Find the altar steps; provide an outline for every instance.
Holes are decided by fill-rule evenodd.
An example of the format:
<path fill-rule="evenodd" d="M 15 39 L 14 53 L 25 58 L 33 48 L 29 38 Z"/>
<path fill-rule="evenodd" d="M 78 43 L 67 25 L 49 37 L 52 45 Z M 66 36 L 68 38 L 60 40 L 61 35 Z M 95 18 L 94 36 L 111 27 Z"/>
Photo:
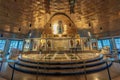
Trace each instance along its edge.
<path fill-rule="evenodd" d="M 33 68 L 46 69 L 69 69 L 82 68 L 84 67 L 84 64 L 83 63 L 73 64 L 66 64 L 62 65 L 61 63 L 61 66 L 57 64 L 58 65 L 53 64 L 55 65 L 46 64 L 42 64 L 38 63 L 39 64 L 27 63 L 22 61 L 18 61 L 20 62 L 16 63 L 17 65 L 26 67 Z M 86 68 L 87 67 L 91 67 L 99 65 L 106 63 L 105 62 L 101 60 L 102 61 L 97 61 L 90 63 L 85 63 Z"/>
<path fill-rule="evenodd" d="M 16 65 L 14 69 L 18 71 L 19 71 L 26 73 L 35 74 L 39 73 L 37 74 L 50 75 L 68 75 L 72 74 L 70 75 L 75 74 L 84 74 L 86 71 L 86 73 L 90 73 L 97 72 L 103 70 L 107 68 L 106 64 L 101 64 L 103 65 L 99 65 L 92 67 L 88 67 L 85 69 L 86 68 L 81 68 L 67 69 L 63 69 L 57 68 L 59 69 L 47 69 L 43 68 L 45 69 L 31 68 L 22 66 Z M 13 65 L 12 64 L 9 66 L 13 68 Z M 112 63 L 109 63 L 109 65 L 110 67 Z"/>
<path fill-rule="evenodd" d="M 37 62 L 29 61 L 21 59 L 20 58 L 18 63 L 16 63 L 15 68 L 14 68 L 13 63 L 9 63 L 9 65 L 10 67 L 15 69 L 15 70 L 20 71 L 26 73 L 35 74 L 50 75 L 67 75 L 80 74 L 84 74 L 85 72 L 87 73 L 91 73 L 100 71 L 106 69 L 107 67 L 106 63 L 103 61 L 103 56 L 101 57 L 90 60 L 87 60 L 85 63 L 81 61 L 79 62 L 58 62 L 60 63 L 54 62 L 39 62 L 39 63 Z M 108 66 L 109 68 L 112 64 L 110 61 L 108 64 Z M 87 68 L 84 68 L 85 67 Z"/>

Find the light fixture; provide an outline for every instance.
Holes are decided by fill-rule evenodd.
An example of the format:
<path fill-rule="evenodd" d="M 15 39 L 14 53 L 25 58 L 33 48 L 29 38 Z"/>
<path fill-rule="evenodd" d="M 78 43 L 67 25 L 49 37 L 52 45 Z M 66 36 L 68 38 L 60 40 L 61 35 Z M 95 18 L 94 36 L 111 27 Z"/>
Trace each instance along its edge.
<path fill-rule="evenodd" d="M 91 27 L 91 23 L 90 22 L 88 23 L 89 27 Z"/>
<path fill-rule="evenodd" d="M 63 29 L 64 28 L 63 34 L 67 34 L 67 25 L 64 25 Z"/>
<path fill-rule="evenodd" d="M 58 30 L 56 29 L 58 29 L 57 25 L 58 27 L 58 24 L 54 24 L 53 27 L 53 34 L 58 34 Z"/>
<path fill-rule="evenodd" d="M 100 28 L 101 32 L 103 28 L 101 26 Z"/>
<path fill-rule="evenodd" d="M 29 30 L 28 35 L 29 39 L 30 38 L 32 34 L 31 30 Z"/>
<path fill-rule="evenodd" d="M 69 23 L 70 28 L 71 27 L 71 23 Z"/>
<path fill-rule="evenodd" d="M 3 34 L 1 34 L 0 37 L 3 37 Z"/>
<path fill-rule="evenodd" d="M 31 27 L 33 25 L 31 24 L 28 26 Z"/>
<path fill-rule="evenodd" d="M 91 32 L 88 31 L 88 36 L 91 37 Z"/>
<path fill-rule="evenodd" d="M 19 28 L 18 31 L 21 31 L 21 28 Z"/>

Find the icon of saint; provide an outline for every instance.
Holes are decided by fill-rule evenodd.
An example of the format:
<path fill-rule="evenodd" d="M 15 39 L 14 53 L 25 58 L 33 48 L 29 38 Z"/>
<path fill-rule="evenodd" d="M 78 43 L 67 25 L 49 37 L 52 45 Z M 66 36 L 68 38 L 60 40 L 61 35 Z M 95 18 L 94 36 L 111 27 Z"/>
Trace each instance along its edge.
<path fill-rule="evenodd" d="M 62 21 L 58 21 L 58 34 L 62 34 L 64 32 L 63 25 Z"/>

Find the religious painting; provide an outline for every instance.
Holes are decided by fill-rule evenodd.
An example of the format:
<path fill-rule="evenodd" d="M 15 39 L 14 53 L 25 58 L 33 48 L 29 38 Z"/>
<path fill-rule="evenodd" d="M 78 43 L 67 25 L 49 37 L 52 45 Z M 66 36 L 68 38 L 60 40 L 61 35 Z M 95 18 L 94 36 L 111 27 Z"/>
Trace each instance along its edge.
<path fill-rule="evenodd" d="M 33 39 L 32 42 L 32 51 L 38 51 L 39 49 L 40 43 L 40 39 Z"/>
<path fill-rule="evenodd" d="M 76 41 L 76 48 L 80 46 L 80 40 L 78 38 Z"/>
<path fill-rule="evenodd" d="M 50 49 L 51 45 L 51 41 L 48 40 L 47 43 L 47 45 Z"/>
<path fill-rule="evenodd" d="M 57 26 L 58 30 L 58 34 L 62 34 L 64 31 L 64 29 L 62 21 L 58 21 L 58 28 Z"/>
<path fill-rule="evenodd" d="M 70 46 L 73 47 L 74 46 L 74 42 L 71 38 L 70 42 Z"/>
<path fill-rule="evenodd" d="M 29 51 L 30 50 L 30 46 L 31 40 L 29 39 L 25 39 L 24 47 L 23 51 Z"/>
<path fill-rule="evenodd" d="M 39 50 L 43 50 L 42 51 L 46 49 L 46 40 L 45 39 L 41 39 L 40 41 Z"/>
<path fill-rule="evenodd" d="M 91 39 L 92 47 L 93 49 L 97 49 L 97 40 L 95 39 Z"/>

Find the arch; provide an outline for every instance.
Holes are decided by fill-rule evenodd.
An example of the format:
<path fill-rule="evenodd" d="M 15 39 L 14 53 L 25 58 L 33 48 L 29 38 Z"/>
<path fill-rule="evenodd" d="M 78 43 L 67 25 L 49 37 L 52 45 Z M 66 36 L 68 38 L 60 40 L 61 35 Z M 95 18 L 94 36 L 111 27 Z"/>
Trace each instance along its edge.
<path fill-rule="evenodd" d="M 51 20 L 54 19 L 52 20 L 57 21 L 57 18 L 55 18 L 60 16 L 61 17 L 61 16 L 64 17 L 70 21 L 70 24 L 69 24 L 69 21 L 68 24 L 70 25 L 73 24 L 71 25 L 74 25 L 69 27 L 71 27 L 72 30 L 68 31 L 70 32 L 70 31 L 74 30 L 74 34 L 77 33 L 77 26 L 75 24 L 67 14 L 61 12 L 57 12 L 59 13 L 56 13 L 52 15 L 51 16 L 48 21 L 44 26 L 44 32 L 42 33 L 45 33 L 47 31 L 47 33 L 52 30 L 50 29 L 52 28 L 48 28 L 50 26 L 51 27 L 51 23 L 54 22 Z M 45 30 L 48 29 L 49 29 L 49 30 Z M 59 20 L 59 19 L 58 18 L 58 20 Z M 65 19 L 63 19 L 63 20 L 64 20 Z M 50 33 L 51 33 L 52 32 L 50 32 Z M 62 19 L 62 18 L 61 18 L 61 19 Z M 52 21 L 52 22 L 51 22 L 51 21 Z"/>
<path fill-rule="evenodd" d="M 51 21 L 52 18 L 57 15 L 63 15 L 67 17 L 74 25 L 75 26 L 74 22 L 72 20 L 67 14 L 60 12 L 53 14 L 50 18 L 48 22 Z"/>

